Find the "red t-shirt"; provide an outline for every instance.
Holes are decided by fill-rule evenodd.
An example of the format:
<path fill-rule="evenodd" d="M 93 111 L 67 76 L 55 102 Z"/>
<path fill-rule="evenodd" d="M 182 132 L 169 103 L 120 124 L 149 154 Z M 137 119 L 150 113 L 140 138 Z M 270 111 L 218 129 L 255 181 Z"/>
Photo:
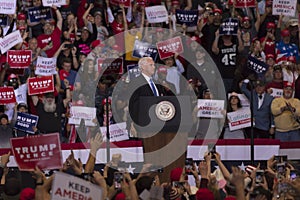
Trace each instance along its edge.
<path fill-rule="evenodd" d="M 61 37 L 62 31 L 58 28 L 56 27 L 51 35 L 47 35 L 43 34 L 37 37 L 38 44 L 38 48 L 39 47 L 42 49 L 51 42 L 52 42 L 53 46 L 52 48 L 44 52 L 46 53 L 48 57 L 53 57 L 55 53 L 59 48 L 61 44 L 60 39 L 60 35 Z"/>
<path fill-rule="evenodd" d="M 264 52 L 266 55 L 270 54 L 275 55 L 275 41 L 272 40 L 268 38 L 265 44 Z M 265 37 L 264 37 L 259 40 L 262 42 L 265 40 Z"/>

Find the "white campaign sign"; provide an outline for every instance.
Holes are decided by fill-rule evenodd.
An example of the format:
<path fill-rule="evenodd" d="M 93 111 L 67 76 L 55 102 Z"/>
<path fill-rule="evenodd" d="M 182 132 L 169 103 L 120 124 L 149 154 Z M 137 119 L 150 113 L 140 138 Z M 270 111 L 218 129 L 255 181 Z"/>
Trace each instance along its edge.
<path fill-rule="evenodd" d="M 249 108 L 244 108 L 236 111 L 227 113 L 227 117 L 229 121 L 229 127 L 230 131 L 241 129 L 246 127 L 250 127 L 251 125 L 251 113 Z"/>
<path fill-rule="evenodd" d="M 197 117 L 201 117 L 218 118 L 223 118 L 224 116 L 221 111 L 224 109 L 224 100 L 216 100 L 202 99 L 198 99 L 198 109 Z"/>
<path fill-rule="evenodd" d="M 52 5 L 59 6 L 59 7 L 63 5 L 67 5 L 66 0 L 43 0 L 42 2 L 44 7 L 48 7 L 47 6 L 51 7 Z"/>
<path fill-rule="evenodd" d="M 283 89 L 271 88 L 270 88 L 272 91 L 271 96 L 273 96 L 275 98 L 282 97 L 283 93 Z"/>
<path fill-rule="evenodd" d="M 109 126 L 110 140 L 112 142 L 122 141 L 127 140 L 129 139 L 128 132 L 126 128 L 126 122 L 121 123 L 113 124 Z M 104 141 L 106 141 L 106 136 L 107 130 L 106 132 L 106 127 L 100 127 L 100 128 Z"/>
<path fill-rule="evenodd" d="M 19 30 L 18 30 L 16 31 L 15 31 L 7 35 L 3 38 L 0 38 L 0 45 L 1 53 L 3 54 L 16 45 L 23 42 L 23 39 L 22 38 Z"/>
<path fill-rule="evenodd" d="M 85 121 L 85 125 L 88 126 L 95 126 L 97 125 L 93 122 L 92 122 L 95 118 L 96 120 L 96 108 L 92 107 L 74 106 L 72 106 L 70 110 L 70 115 L 71 115 L 69 119 L 69 124 L 81 125 L 80 124 L 81 119 L 84 119 Z"/>
<path fill-rule="evenodd" d="M 148 22 L 151 23 L 159 23 L 168 21 L 168 13 L 165 6 L 161 5 L 157 6 L 154 6 L 146 7 L 145 10 Z"/>
<path fill-rule="evenodd" d="M 52 186 L 52 191 L 51 200 L 66 200 L 83 199 L 81 200 L 87 199 L 85 200 L 94 199 L 101 199 L 102 195 L 102 188 L 101 188 L 95 184 L 92 183 L 85 180 L 66 173 L 58 172 L 56 172 L 55 175 Z"/>
<path fill-rule="evenodd" d="M 0 14 L 15 14 L 16 10 L 17 2 L 16 0 L 0 0 Z"/>
<path fill-rule="evenodd" d="M 272 11 L 272 15 L 281 15 L 281 14 L 285 16 L 290 16 L 294 17 L 295 15 L 296 10 L 296 6 L 297 0 L 273 0 Z"/>
<path fill-rule="evenodd" d="M 55 57 L 49 58 L 38 56 L 37 61 L 35 73 L 36 75 L 47 76 L 55 74 L 57 74 L 56 68 L 56 64 L 57 58 Z"/>

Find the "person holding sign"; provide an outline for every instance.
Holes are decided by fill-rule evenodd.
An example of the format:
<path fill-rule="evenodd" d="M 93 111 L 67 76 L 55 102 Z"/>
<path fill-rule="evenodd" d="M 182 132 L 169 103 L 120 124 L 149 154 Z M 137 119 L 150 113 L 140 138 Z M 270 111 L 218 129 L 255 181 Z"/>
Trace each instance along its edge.
<path fill-rule="evenodd" d="M 215 34 L 215 39 L 212 46 L 212 52 L 216 55 L 218 56 L 218 63 L 217 65 L 223 79 L 226 91 L 228 92 L 238 86 L 234 84 L 234 80 L 235 76 L 234 76 L 237 68 L 236 65 L 236 58 L 238 53 L 242 52 L 244 48 L 243 43 L 241 37 L 241 32 L 238 28 L 237 34 L 237 38 L 232 35 L 220 35 L 218 29 Z"/>
<path fill-rule="evenodd" d="M 299 141 L 300 139 L 300 134 L 299 130 L 300 126 L 299 120 L 300 112 L 300 100 L 295 98 L 293 98 L 293 90 L 294 92 L 293 85 L 290 83 L 285 83 L 284 85 L 283 92 L 283 96 L 279 98 L 274 99 L 271 105 L 271 111 L 274 116 L 275 128 L 275 139 L 279 139 L 281 141 Z"/>
<path fill-rule="evenodd" d="M 230 131 L 228 123 L 230 123 L 229 119 L 227 118 L 225 126 L 224 124 L 223 132 L 223 138 L 226 139 L 243 139 L 245 138 L 244 134 L 244 130 L 243 129 L 233 130 L 235 131 Z M 237 93 L 233 92 L 234 93 L 231 93 L 228 101 L 227 108 L 227 113 L 232 112 L 238 111 L 238 110 L 242 109 L 241 101 L 240 100 Z"/>

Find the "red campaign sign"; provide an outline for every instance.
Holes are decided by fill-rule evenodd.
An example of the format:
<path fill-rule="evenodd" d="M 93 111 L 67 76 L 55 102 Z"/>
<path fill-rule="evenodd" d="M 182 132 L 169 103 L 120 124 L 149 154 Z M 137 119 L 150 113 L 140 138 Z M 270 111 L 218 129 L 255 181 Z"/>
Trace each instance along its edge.
<path fill-rule="evenodd" d="M 236 4 L 235 7 L 237 8 L 252 7 L 256 7 L 255 2 L 255 0 L 236 0 Z M 233 0 L 229 0 L 228 3 L 229 5 L 233 5 L 234 0 L 233 2 Z"/>
<path fill-rule="evenodd" d="M 14 157 L 18 165 L 19 170 L 26 171 L 30 171 L 34 170 L 35 166 L 37 166 L 41 169 L 45 170 L 46 169 L 58 169 L 62 167 L 62 158 L 61 147 L 59 137 L 59 133 L 54 133 L 50 134 L 44 134 L 32 136 L 12 138 L 10 140 Z"/>
<path fill-rule="evenodd" d="M 175 54 L 174 53 L 180 54 L 183 53 L 183 47 L 181 38 L 178 36 L 164 41 L 158 42 L 156 44 L 160 58 L 161 60 L 165 59 L 169 57 L 171 57 Z"/>
<path fill-rule="evenodd" d="M 16 101 L 15 93 L 14 92 L 14 88 L 12 87 L 0 87 L 0 105 L 5 105 L 11 103 L 15 103 Z"/>
<path fill-rule="evenodd" d="M 32 51 L 30 50 L 9 50 L 7 53 L 7 62 L 10 66 L 10 68 L 20 68 L 24 69 L 30 66 L 32 58 Z"/>
<path fill-rule="evenodd" d="M 42 77 L 37 77 L 29 78 L 28 81 L 28 94 L 31 95 L 44 94 L 42 93 L 54 92 L 54 85 L 53 76 L 40 76 Z"/>
<path fill-rule="evenodd" d="M 104 68 L 105 70 L 103 74 L 103 75 L 116 74 L 123 74 L 123 59 L 121 58 L 116 58 L 118 59 L 112 58 L 108 58 L 104 59 L 100 58 L 97 60 L 98 72 L 101 72 Z"/>
<path fill-rule="evenodd" d="M 25 69 L 20 68 L 20 69 L 13 68 L 15 69 L 9 68 L 6 73 L 7 74 L 13 74 L 11 73 L 18 75 L 24 75 Z"/>
<path fill-rule="evenodd" d="M 110 3 L 114 5 L 118 5 L 123 4 L 125 8 L 126 6 L 126 8 L 130 7 L 130 0 L 110 0 Z"/>

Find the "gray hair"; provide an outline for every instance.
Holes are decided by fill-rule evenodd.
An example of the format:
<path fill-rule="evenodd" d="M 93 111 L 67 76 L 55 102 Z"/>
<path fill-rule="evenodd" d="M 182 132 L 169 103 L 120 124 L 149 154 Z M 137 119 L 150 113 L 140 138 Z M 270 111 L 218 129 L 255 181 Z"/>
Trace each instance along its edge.
<path fill-rule="evenodd" d="M 149 59 L 153 60 L 152 57 L 142 57 L 138 62 L 138 67 L 141 71 L 142 66 L 143 66 L 147 63 Z"/>

